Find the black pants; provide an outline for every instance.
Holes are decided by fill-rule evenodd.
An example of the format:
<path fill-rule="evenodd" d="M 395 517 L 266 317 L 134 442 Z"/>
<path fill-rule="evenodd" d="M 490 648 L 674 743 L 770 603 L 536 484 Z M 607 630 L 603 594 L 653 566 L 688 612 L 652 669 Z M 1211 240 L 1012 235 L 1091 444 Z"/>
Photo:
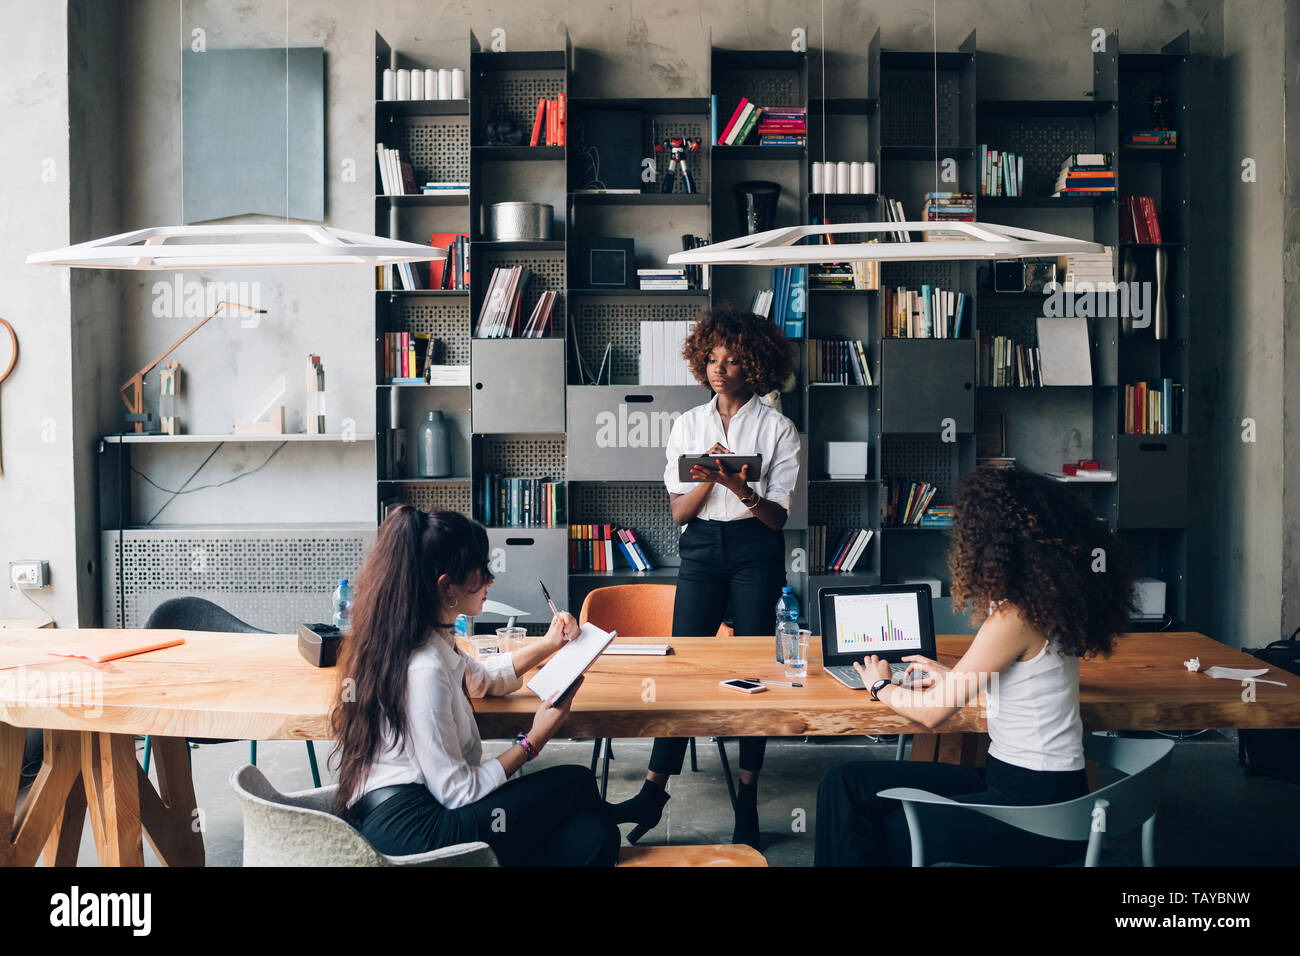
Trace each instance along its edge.
<path fill-rule="evenodd" d="M 509 781 L 479 801 L 453 810 L 444 809 L 422 784 L 413 784 L 381 804 L 360 823 L 359 830 L 376 849 L 388 855 L 407 855 L 473 841 L 488 842 L 502 866 L 613 866 L 617 863 L 620 841 L 618 827 L 609 820 L 607 804 L 600 798 L 592 772 L 585 766 L 565 765 L 547 768 Z"/>
<path fill-rule="evenodd" d="M 986 768 L 940 763 L 897 761 L 861 761 L 834 766 L 824 777 L 818 789 L 814 863 L 818 866 L 911 866 L 909 827 L 900 801 L 876 797 L 877 792 L 895 787 L 912 787 L 971 804 L 1034 805 L 1067 801 L 1088 793 L 1085 771 L 1031 771 L 988 757 Z M 923 806 L 918 808 L 927 863 L 946 862 L 1002 866 L 1059 864 L 1083 857 L 1087 843 L 1061 841 L 1030 834 L 1000 822 L 968 813 L 960 816 Z"/>
<path fill-rule="evenodd" d="M 693 519 L 682 533 L 679 544 L 681 564 L 677 580 L 672 630 L 673 636 L 714 636 L 721 625 L 729 600 L 733 610 L 733 629 L 737 635 L 774 634 L 775 608 L 785 582 L 783 533 L 773 530 L 754 517 L 728 522 Z M 658 738 L 653 745 L 649 766 L 650 771 L 667 774 L 680 774 L 688 742 L 687 738 Z M 741 737 L 740 742 L 740 770 L 755 772 L 760 771 L 767 741 L 764 737 Z"/>

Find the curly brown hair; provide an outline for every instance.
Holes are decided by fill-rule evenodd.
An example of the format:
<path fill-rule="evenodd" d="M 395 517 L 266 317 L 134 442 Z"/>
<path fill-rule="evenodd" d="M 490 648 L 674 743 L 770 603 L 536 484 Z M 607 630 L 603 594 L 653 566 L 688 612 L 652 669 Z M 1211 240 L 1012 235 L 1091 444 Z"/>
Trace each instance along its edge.
<path fill-rule="evenodd" d="M 772 322 L 756 314 L 725 305 L 702 310 L 697 314 L 695 328 L 685 341 L 681 356 L 688 361 L 693 375 L 701 385 L 708 387 L 707 362 L 714 347 L 723 346 L 738 359 L 744 379 L 755 392 L 762 395 L 784 387 L 794 370 L 796 347 Z"/>
<path fill-rule="evenodd" d="M 965 610 L 969 603 L 972 622 L 983 618 L 991 604 L 1006 600 L 1033 627 L 1058 644 L 1059 650 L 1076 656 L 1109 655 L 1114 637 L 1127 627 L 1133 607 L 1134 576 L 1130 559 L 1113 535 L 1070 490 L 1058 482 L 1015 468 L 979 467 L 964 479 L 958 490 L 948 559 L 954 610 Z"/>

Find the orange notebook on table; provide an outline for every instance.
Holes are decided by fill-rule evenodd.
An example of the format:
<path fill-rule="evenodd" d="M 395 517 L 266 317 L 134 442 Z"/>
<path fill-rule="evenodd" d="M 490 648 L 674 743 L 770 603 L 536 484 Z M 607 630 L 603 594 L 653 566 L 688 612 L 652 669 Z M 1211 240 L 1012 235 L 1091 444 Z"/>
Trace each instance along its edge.
<path fill-rule="evenodd" d="M 72 657 L 100 663 L 185 643 L 184 637 L 164 636 L 165 632 L 159 632 L 158 636 L 128 633 L 117 636 L 99 637 L 63 646 L 59 649 L 48 651 L 49 655 Z"/>

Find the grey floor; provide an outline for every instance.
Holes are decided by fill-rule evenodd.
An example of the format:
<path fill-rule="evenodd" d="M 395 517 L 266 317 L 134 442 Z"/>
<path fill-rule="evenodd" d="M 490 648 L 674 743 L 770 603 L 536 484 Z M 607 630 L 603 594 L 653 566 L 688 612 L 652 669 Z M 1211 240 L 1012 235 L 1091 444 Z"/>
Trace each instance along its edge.
<path fill-rule="evenodd" d="M 1300 787 L 1271 779 L 1244 777 L 1236 763 L 1236 744 L 1231 735 L 1212 732 L 1178 742 L 1159 819 L 1157 850 L 1160 865 L 1222 866 L 1241 865 L 1295 865 L 1300 863 L 1300 814 L 1296 813 Z M 817 782 L 826 769 L 844 760 L 894 760 L 895 746 L 856 738 L 807 742 L 797 739 L 770 741 L 760 787 L 759 809 L 766 857 L 773 866 L 804 866 L 812 864 Z M 715 743 L 706 738 L 697 738 L 700 773 L 687 772 L 673 782 L 664 821 L 643 840 L 643 844 L 729 843 L 732 818 Z M 242 824 L 238 801 L 227 783 L 231 772 L 249 759 L 247 743 L 199 746 L 193 753 L 193 771 L 209 866 L 238 866 L 241 861 Z M 281 791 L 310 788 L 311 780 L 303 743 L 261 742 L 258 765 Z M 627 799 L 640 787 L 649 753 L 650 741 L 615 740 L 609 785 L 609 800 Z M 590 762 L 591 742 L 554 740 L 532 767 Z M 1132 866 L 1140 862 L 1137 840 L 1128 837 L 1110 843 L 1107 863 Z M 83 865 L 95 865 L 94 845 L 88 829 L 84 836 L 79 861 Z M 490 755 L 504 748 L 504 743 L 486 741 L 484 751 Z M 734 740 L 728 749 L 734 770 L 737 754 Z M 146 843 L 147 864 L 159 865 Z M 327 745 L 317 744 L 323 764 Z"/>

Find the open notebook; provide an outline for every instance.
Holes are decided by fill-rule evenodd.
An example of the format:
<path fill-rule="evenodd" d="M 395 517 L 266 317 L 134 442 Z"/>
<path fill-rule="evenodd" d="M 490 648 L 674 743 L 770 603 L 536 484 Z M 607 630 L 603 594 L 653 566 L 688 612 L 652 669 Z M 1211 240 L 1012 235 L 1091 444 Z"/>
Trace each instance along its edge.
<path fill-rule="evenodd" d="M 563 646 L 527 683 L 527 688 L 544 701 L 555 693 L 557 702 L 563 699 L 571 687 L 614 639 L 616 632 L 608 632 L 590 623 L 583 625 L 577 637 Z"/>

